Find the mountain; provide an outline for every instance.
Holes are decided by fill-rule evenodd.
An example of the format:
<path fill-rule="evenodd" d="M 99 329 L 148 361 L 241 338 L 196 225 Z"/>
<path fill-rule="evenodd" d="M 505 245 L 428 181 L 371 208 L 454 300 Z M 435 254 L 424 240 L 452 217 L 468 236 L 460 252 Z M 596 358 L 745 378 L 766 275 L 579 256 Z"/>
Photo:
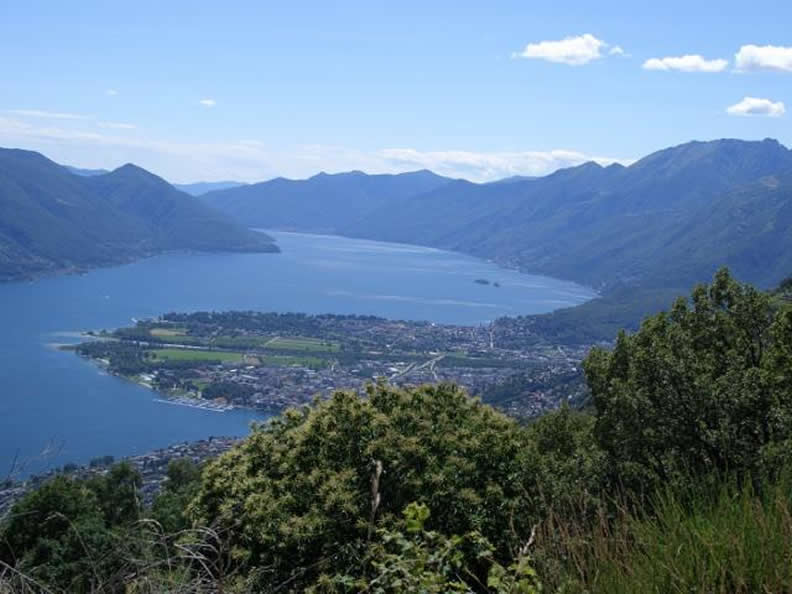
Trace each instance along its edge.
<path fill-rule="evenodd" d="M 0 279 L 6 280 L 50 272 L 118 263 L 168 250 L 245 251 L 278 251 L 269 236 L 251 231 L 208 207 L 196 199 L 177 190 L 160 178 L 133 165 L 127 165 L 108 173 L 89 176 L 76 175 L 38 153 L 13 149 L 0 149 Z"/>
<path fill-rule="evenodd" d="M 723 140 L 689 143 L 654 153 L 630 166 L 585 164 L 538 179 L 485 186 L 458 181 L 355 220 L 342 227 L 342 233 L 368 238 L 419 243 L 466 252 L 530 271 L 563 277 L 605 289 L 622 286 L 683 287 L 709 278 L 718 266 L 729 265 L 740 278 L 766 287 L 774 284 L 792 269 L 780 254 L 792 250 L 792 229 L 785 217 L 789 198 L 792 153 L 773 139 L 757 142 Z M 766 261 L 771 254 L 779 256 L 771 262 Z"/>
<path fill-rule="evenodd" d="M 608 339 L 621 327 L 634 327 L 645 314 L 666 306 L 692 284 L 709 280 L 717 268 L 727 265 L 739 279 L 767 288 L 792 273 L 792 152 L 775 140 L 751 141 L 727 139 L 704 142 L 694 141 L 656 152 L 626 167 L 618 164 L 604 167 L 592 162 L 537 178 L 504 180 L 499 183 L 477 184 L 462 180 L 444 180 L 428 190 L 400 193 L 371 192 L 379 177 L 356 173 L 343 176 L 319 176 L 303 181 L 273 181 L 264 186 L 267 190 L 257 195 L 253 187 L 208 194 L 207 198 L 243 223 L 272 228 L 286 228 L 302 231 L 328 231 L 352 237 L 419 244 L 467 253 L 529 272 L 573 280 L 597 288 L 603 296 L 587 305 L 525 320 L 525 327 L 572 342 L 585 333 L 587 340 Z"/>
<path fill-rule="evenodd" d="M 196 197 L 203 195 L 209 192 L 234 188 L 247 185 L 245 183 L 233 181 L 220 181 L 216 182 L 199 182 L 184 184 L 173 184 L 176 189 Z"/>
<path fill-rule="evenodd" d="M 336 174 L 321 173 L 306 180 L 292 180 L 281 178 L 233 189 L 211 192 L 201 197 L 210 205 L 253 227 L 261 227 L 330 233 L 339 233 L 353 222 L 393 203 L 443 187 L 452 181 L 425 170 L 410 173 L 396 174 L 368 175 L 358 171 Z"/>

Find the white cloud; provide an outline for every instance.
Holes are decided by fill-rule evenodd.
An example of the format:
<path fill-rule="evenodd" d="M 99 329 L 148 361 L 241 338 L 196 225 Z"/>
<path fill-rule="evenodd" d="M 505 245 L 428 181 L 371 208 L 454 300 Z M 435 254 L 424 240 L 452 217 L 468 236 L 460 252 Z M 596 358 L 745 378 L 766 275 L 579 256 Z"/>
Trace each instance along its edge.
<path fill-rule="evenodd" d="M 108 89 L 104 92 L 108 96 L 114 96 L 118 95 L 118 91 L 114 89 Z"/>
<path fill-rule="evenodd" d="M 745 97 L 742 101 L 727 108 L 726 112 L 731 115 L 750 116 L 762 116 L 779 117 L 785 113 L 785 106 L 783 102 L 776 102 L 766 99 L 750 97 Z"/>
<path fill-rule="evenodd" d="M 608 47 L 607 43 L 588 33 L 577 37 L 569 37 L 556 41 L 543 41 L 526 45 L 522 51 L 513 53 L 513 58 L 543 59 L 551 62 L 577 66 L 586 64 L 602 57 L 601 50 Z"/>
<path fill-rule="evenodd" d="M 540 176 L 549 174 L 558 169 L 578 165 L 592 160 L 604 166 L 618 162 L 626 164 L 632 160 L 590 155 L 576 151 L 561 149 L 546 151 L 529 151 L 484 153 L 464 151 L 436 151 L 424 152 L 408 148 L 401 149 L 387 149 L 380 151 L 381 155 L 394 166 L 403 170 L 426 168 L 442 175 L 453 177 L 461 177 L 474 181 L 490 181 L 516 175 Z"/>
<path fill-rule="evenodd" d="M 99 127 L 111 129 L 127 129 L 125 130 L 135 129 L 136 127 L 135 125 L 127 123 L 109 122 L 96 122 Z"/>
<path fill-rule="evenodd" d="M 210 108 L 216 106 L 216 102 L 214 99 L 206 98 L 208 99 L 203 99 L 199 101 L 200 104 L 206 107 Z"/>
<path fill-rule="evenodd" d="M 764 69 L 780 71 L 792 72 L 792 47 L 776 46 L 768 45 L 764 46 L 750 45 L 743 45 L 735 56 L 735 62 L 737 70 L 742 71 L 746 71 Z"/>
<path fill-rule="evenodd" d="M 728 67 L 728 61 L 724 59 L 716 59 L 708 60 L 699 55 L 684 55 L 676 57 L 652 58 L 643 63 L 643 68 L 647 70 L 659 70 L 664 71 L 675 70 L 685 72 L 722 72 Z"/>
<path fill-rule="evenodd" d="M 630 54 L 627 54 L 621 46 L 616 45 L 611 48 L 608 53 L 610 55 L 616 55 L 626 57 L 630 57 Z"/>
<path fill-rule="evenodd" d="M 82 120 L 90 119 L 90 117 L 88 116 L 70 113 L 52 112 L 40 110 L 24 109 L 16 109 L 12 110 L 7 110 L 5 112 L 20 116 L 40 118 L 53 119 Z"/>
<path fill-rule="evenodd" d="M 133 162 L 174 182 L 188 182 L 200 179 L 216 180 L 225 179 L 253 182 L 280 176 L 303 179 L 320 171 L 337 172 L 357 169 L 373 173 L 396 173 L 428 168 L 446 176 L 482 182 L 495 180 L 513 175 L 546 175 L 559 168 L 573 166 L 592 160 L 604 165 L 616 162 L 628 164 L 630 160 L 597 156 L 571 150 L 494 152 L 488 153 L 456 150 L 444 151 L 422 151 L 411 148 L 390 148 L 378 150 L 361 150 L 347 147 L 326 145 L 274 146 L 256 139 L 208 143 L 182 142 L 121 133 L 111 128 L 101 132 L 43 125 L 34 122 L 0 116 L 0 146 L 18 147 L 39 151 L 55 161 L 79 167 L 112 169 L 126 162 Z"/>

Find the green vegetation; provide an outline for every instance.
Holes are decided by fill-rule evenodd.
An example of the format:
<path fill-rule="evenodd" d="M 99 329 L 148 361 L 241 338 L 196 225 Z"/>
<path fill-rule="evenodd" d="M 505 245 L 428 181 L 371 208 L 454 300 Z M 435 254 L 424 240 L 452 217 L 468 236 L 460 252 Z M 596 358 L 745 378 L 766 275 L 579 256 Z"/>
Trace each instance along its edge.
<path fill-rule="evenodd" d="M 149 330 L 150 334 L 155 337 L 182 337 L 187 333 L 187 329 L 183 328 L 165 327 L 156 327 Z"/>
<path fill-rule="evenodd" d="M 271 349 L 284 350 L 326 352 L 338 352 L 340 349 L 339 343 L 324 341 L 320 339 L 299 337 L 278 337 L 263 345 Z"/>
<path fill-rule="evenodd" d="M 158 359 L 182 361 L 208 361 L 231 362 L 242 362 L 244 357 L 243 353 L 224 351 L 170 348 L 172 349 L 156 349 L 149 352 L 154 360 Z"/>
<path fill-rule="evenodd" d="M 539 540 L 555 542 L 558 546 L 548 548 L 545 554 L 571 559 L 565 576 L 556 575 L 544 584 L 568 592 L 600 592 L 610 594 L 634 594 L 639 592 L 708 594 L 715 592 L 732 593 L 789 592 L 792 587 L 792 566 L 789 555 L 792 550 L 792 498 L 789 480 L 785 478 L 777 482 L 764 481 L 755 488 L 748 484 L 741 487 L 727 480 L 721 481 L 717 487 L 705 495 L 700 492 L 676 493 L 669 489 L 661 490 L 651 502 L 651 513 L 645 509 L 616 511 L 616 520 L 606 521 L 604 517 L 597 522 L 584 525 L 556 516 L 545 522 Z"/>
<path fill-rule="evenodd" d="M 139 488 L 128 468 L 116 467 L 104 478 L 85 481 L 57 478 L 19 501 L 0 529 L 0 560 L 8 570 L 0 579 L 21 591 L 37 591 L 37 582 L 57 591 L 392 592 L 592 593 L 792 592 L 792 327 L 792 312 L 778 297 L 739 283 L 721 270 L 711 285 L 697 287 L 689 299 L 679 299 L 669 312 L 650 317 L 634 335 L 621 334 L 613 350 L 594 349 L 584 364 L 591 397 L 591 414 L 564 407 L 523 426 L 448 384 L 399 389 L 383 384 L 371 385 L 366 398 L 345 391 L 305 408 L 286 411 L 198 472 L 192 467 L 174 467 L 165 488 L 151 508 L 141 509 L 134 496 Z"/>

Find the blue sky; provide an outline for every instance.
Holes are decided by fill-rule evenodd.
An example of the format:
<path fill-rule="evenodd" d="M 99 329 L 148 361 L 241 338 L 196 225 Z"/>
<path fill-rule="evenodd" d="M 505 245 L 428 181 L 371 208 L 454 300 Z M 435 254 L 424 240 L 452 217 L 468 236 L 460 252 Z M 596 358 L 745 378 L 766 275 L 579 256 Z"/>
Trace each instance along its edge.
<path fill-rule="evenodd" d="M 427 167 L 443 173 L 482 181 L 514 174 L 541 174 L 588 159 L 631 161 L 657 149 L 695 139 L 772 137 L 792 146 L 792 3 L 785 2 L 498 2 L 379 2 L 372 0 L 356 2 L 181 2 L 29 1 L 0 5 L 0 145 L 39 150 L 55 160 L 79 166 L 113 168 L 130 160 L 175 182 L 228 179 L 255 181 L 278 176 L 307 177 L 321 170 L 391 172 Z"/>

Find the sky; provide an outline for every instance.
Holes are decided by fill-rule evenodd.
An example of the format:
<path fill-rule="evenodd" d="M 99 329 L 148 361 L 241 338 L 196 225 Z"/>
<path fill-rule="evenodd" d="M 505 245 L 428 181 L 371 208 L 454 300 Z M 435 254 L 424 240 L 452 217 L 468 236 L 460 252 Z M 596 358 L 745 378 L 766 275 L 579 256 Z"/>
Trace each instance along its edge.
<path fill-rule="evenodd" d="M 86 168 L 114 168 L 131 161 L 175 183 L 226 180 L 253 182 L 280 176 L 303 179 L 321 171 L 397 172 L 428 168 L 445 175 L 483 181 L 514 175 L 541 175 L 589 160 L 628 163 L 661 148 L 693 140 L 774 138 L 792 147 L 792 2 L 682 1 L 647 2 L 411 1 L 179 1 L 28 1 L 0 3 L 0 146 L 36 150 L 59 162 Z"/>

